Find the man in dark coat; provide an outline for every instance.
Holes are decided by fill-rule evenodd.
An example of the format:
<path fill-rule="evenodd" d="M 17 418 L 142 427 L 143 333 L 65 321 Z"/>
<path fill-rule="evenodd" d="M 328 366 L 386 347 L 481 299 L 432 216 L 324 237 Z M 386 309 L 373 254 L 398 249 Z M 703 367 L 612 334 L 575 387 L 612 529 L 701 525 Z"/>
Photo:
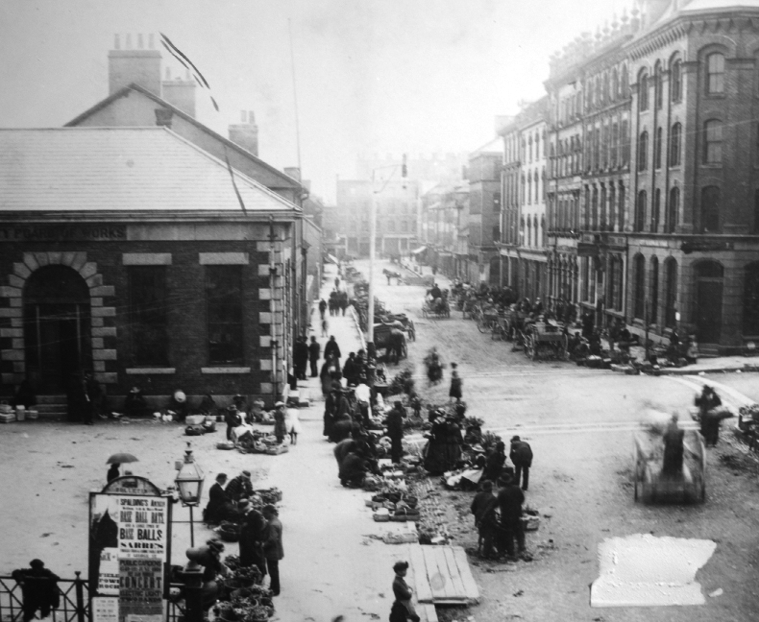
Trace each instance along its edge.
<path fill-rule="evenodd" d="M 678 423 L 678 417 L 675 413 L 671 418 L 670 422 L 663 436 L 664 447 L 662 474 L 675 477 L 682 474 L 684 450 L 684 430 L 680 429 Z"/>
<path fill-rule="evenodd" d="M 503 544 L 507 555 L 511 558 L 515 558 L 514 543 L 516 539 L 519 554 L 524 555 L 526 551 L 524 531 L 522 521 L 522 506 L 525 496 L 513 479 L 511 474 L 508 470 L 498 482 L 499 490 L 496 501 L 500 509 L 500 520 L 501 534 L 504 540 Z"/>
<path fill-rule="evenodd" d="M 274 505 L 266 505 L 262 511 L 268 523 L 266 531 L 266 537 L 263 548 L 267 566 L 270 577 L 270 583 L 269 588 L 274 596 L 278 596 L 281 589 L 279 575 L 279 562 L 284 558 L 284 553 L 282 540 L 283 532 L 283 526 L 278 517 L 278 511 Z"/>
<path fill-rule="evenodd" d="M 240 535 L 239 545 L 240 561 L 240 566 L 247 567 L 255 565 L 261 571 L 262 575 L 266 575 L 266 566 L 264 554 L 264 542 L 266 538 L 266 531 L 267 523 L 262 513 L 255 509 L 248 502 L 248 507 L 243 519 Z"/>
<path fill-rule="evenodd" d="M 528 490 L 529 482 L 529 470 L 531 466 L 533 457 L 532 451 L 529 444 L 521 440 L 519 436 L 514 436 L 511 440 L 511 446 L 509 456 L 515 468 L 515 485 L 518 486 L 521 478 L 522 480 L 522 490 Z"/>
<path fill-rule="evenodd" d="M 720 418 L 714 414 L 713 410 L 722 404 L 721 399 L 711 386 L 704 385 L 701 395 L 695 399 L 695 404 L 699 407 L 701 432 L 707 447 L 711 445 L 716 446 L 718 440 L 719 432 Z"/>
<path fill-rule="evenodd" d="M 325 318 L 325 314 L 327 307 L 327 302 L 323 299 L 321 299 L 318 306 L 320 315 L 320 319 L 324 319 Z"/>
<path fill-rule="evenodd" d="M 478 544 L 478 551 L 486 558 L 493 558 L 496 556 L 493 547 L 496 524 L 494 509 L 495 509 L 492 481 L 486 480 L 480 483 L 481 490 L 475 496 L 471 505 L 471 511 L 475 519 L 475 525 L 478 530 L 479 537 Z"/>
<path fill-rule="evenodd" d="M 331 354 L 338 365 L 341 354 L 339 346 L 336 341 L 334 336 L 330 336 L 330 337 L 324 349 L 324 358 L 328 359 Z"/>
<path fill-rule="evenodd" d="M 493 482 L 497 481 L 500 477 L 506 460 L 505 449 L 505 445 L 502 441 L 498 441 L 494 447 L 488 452 L 482 477 L 485 480 Z"/>
<path fill-rule="evenodd" d="M 228 510 L 231 506 L 229 494 L 224 489 L 224 485 L 226 484 L 228 477 L 225 473 L 220 473 L 216 476 L 216 480 L 209 490 L 209 501 L 204 511 L 203 518 L 205 522 L 214 524 L 219 523 L 227 516 Z"/>
<path fill-rule="evenodd" d="M 403 431 L 403 422 L 404 412 L 402 403 L 399 401 L 394 401 L 394 407 L 387 415 L 385 423 L 387 430 L 387 434 L 391 441 L 391 458 L 393 463 L 400 463 L 403 453 L 402 445 Z"/>
<path fill-rule="evenodd" d="M 306 380 L 306 372 L 309 359 L 309 347 L 305 337 L 303 336 L 298 338 L 294 346 L 294 352 L 293 359 L 295 370 L 295 375 L 298 380 Z"/>
<path fill-rule="evenodd" d="M 251 475 L 248 470 L 244 470 L 241 474 L 231 480 L 227 487 L 226 492 L 230 500 L 234 502 L 249 498 L 253 493 L 253 489 L 251 479 Z"/>
<path fill-rule="evenodd" d="M 343 377 L 345 377 L 348 385 L 357 384 L 358 372 L 358 368 L 356 364 L 355 354 L 354 352 L 350 352 L 343 366 L 342 373 Z"/>
<path fill-rule="evenodd" d="M 321 347 L 315 336 L 311 336 L 311 341 L 308 347 L 308 356 L 310 364 L 310 374 L 312 378 L 319 376 L 318 371 L 317 364 L 320 357 Z"/>
<path fill-rule="evenodd" d="M 51 571 L 45 568 L 44 562 L 38 559 L 33 559 L 30 563 L 30 568 L 19 569 L 12 572 L 13 579 L 20 585 L 23 598 L 23 622 L 28 622 L 35 618 L 35 614 L 39 610 L 41 619 L 48 617 L 53 609 L 58 609 L 60 602 L 60 597 L 57 582 L 61 579 Z"/>

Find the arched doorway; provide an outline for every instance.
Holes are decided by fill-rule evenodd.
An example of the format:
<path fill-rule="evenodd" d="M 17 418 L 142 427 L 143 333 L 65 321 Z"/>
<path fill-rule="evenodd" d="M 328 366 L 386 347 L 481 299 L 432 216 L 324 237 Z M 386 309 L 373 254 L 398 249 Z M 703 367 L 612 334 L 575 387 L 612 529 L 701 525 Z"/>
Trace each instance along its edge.
<path fill-rule="evenodd" d="M 25 352 L 27 375 L 40 393 L 58 393 L 65 392 L 72 375 L 91 365 L 90 312 L 90 294 L 88 285 L 75 269 L 62 265 L 50 265 L 37 269 L 27 280 L 23 291 Z"/>
<path fill-rule="evenodd" d="M 721 333 L 723 284 L 724 269 L 718 262 L 707 260 L 694 265 L 696 284 L 696 297 L 695 320 L 698 340 L 703 343 L 719 343 Z"/>

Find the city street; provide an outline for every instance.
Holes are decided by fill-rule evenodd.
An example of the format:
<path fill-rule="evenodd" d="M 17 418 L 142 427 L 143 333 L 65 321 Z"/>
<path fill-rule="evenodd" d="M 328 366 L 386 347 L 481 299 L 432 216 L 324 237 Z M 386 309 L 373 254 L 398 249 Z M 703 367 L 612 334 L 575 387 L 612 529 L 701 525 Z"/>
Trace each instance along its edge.
<path fill-rule="evenodd" d="M 756 550 L 756 529 L 759 524 L 756 463 L 724 456 L 743 455 L 725 444 L 707 454 L 707 503 L 702 506 L 646 506 L 634 503 L 631 479 L 633 431 L 648 408 L 687 415 L 686 408 L 692 406 L 695 390 L 675 378 L 627 375 L 578 367 L 568 362 L 532 362 L 506 342 L 492 341 L 489 334 L 480 334 L 471 320 L 463 320 L 460 312 L 452 311 L 450 319 L 422 320 L 423 288 L 382 283 L 377 288 L 377 297 L 393 312 L 405 312 L 414 318 L 418 341 L 409 343 L 409 356 L 425 399 L 440 403 L 447 400 L 449 368 L 441 385 L 428 389 L 421 360 L 429 348 L 436 345 L 445 363 L 458 362 L 469 414 L 486 420 L 484 428 L 497 431 L 507 442 L 514 430 L 531 443 L 535 455 L 527 501 L 543 514 L 540 531 L 528 534 L 528 548 L 542 552 L 535 561 L 493 570 L 488 565 L 474 566 L 485 597 L 476 611 L 477 619 L 649 621 L 654 620 L 755 620 L 759 555 Z M 713 540 L 718 543 L 714 555 L 696 577 L 706 595 L 721 587 L 724 593 L 700 607 L 589 609 L 589 585 L 598 575 L 597 545 L 606 538 L 637 533 Z M 715 379 L 757 397 L 757 374 L 714 375 Z M 723 424 L 723 439 L 730 438 L 729 421 Z M 474 531 L 465 546 L 477 546 Z M 358 269 L 368 275 L 366 263 L 356 262 Z"/>

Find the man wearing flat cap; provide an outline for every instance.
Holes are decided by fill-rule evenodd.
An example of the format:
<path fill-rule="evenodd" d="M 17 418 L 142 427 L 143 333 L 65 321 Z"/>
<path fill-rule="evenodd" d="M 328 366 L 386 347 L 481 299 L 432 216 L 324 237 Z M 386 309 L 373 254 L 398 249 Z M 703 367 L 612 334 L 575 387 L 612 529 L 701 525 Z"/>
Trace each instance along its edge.
<path fill-rule="evenodd" d="M 503 540 L 502 545 L 510 559 L 515 559 L 514 541 L 516 540 L 519 554 L 524 556 L 526 554 L 525 537 L 522 521 L 522 505 L 524 501 L 524 492 L 515 484 L 511 469 L 507 468 L 498 481 L 499 491 L 495 501 L 500 510 L 500 518 L 501 536 Z"/>
<path fill-rule="evenodd" d="M 416 613 L 411 599 L 413 591 L 408 585 L 405 580 L 409 565 L 407 561 L 399 561 L 394 564 L 393 569 L 395 573 L 395 577 L 392 585 L 395 598 L 391 611 L 390 618 L 390 622 L 405 622 L 410 619 L 414 622 L 419 622 L 420 618 Z"/>
<path fill-rule="evenodd" d="M 253 493 L 253 489 L 251 479 L 251 473 L 247 470 L 243 470 L 241 474 L 232 479 L 227 486 L 226 492 L 230 500 L 236 502 L 250 497 Z"/>

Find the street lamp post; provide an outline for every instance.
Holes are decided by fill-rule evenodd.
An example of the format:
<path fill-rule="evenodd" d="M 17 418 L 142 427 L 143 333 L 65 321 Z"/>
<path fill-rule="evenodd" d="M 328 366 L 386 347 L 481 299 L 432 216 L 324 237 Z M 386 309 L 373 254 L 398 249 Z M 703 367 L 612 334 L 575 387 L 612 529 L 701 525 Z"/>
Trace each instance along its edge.
<path fill-rule="evenodd" d="M 367 343 L 374 343 L 374 330 L 373 326 L 374 322 L 374 268 L 376 248 L 376 202 L 374 184 L 374 172 L 372 172 L 370 184 L 370 236 L 369 253 L 370 257 L 369 272 L 367 323 Z"/>
<path fill-rule="evenodd" d="M 185 453 L 184 460 L 176 476 L 175 481 L 176 486 L 180 499 L 184 507 L 189 507 L 190 513 L 191 547 L 194 547 L 194 537 L 193 508 L 199 505 L 205 478 L 205 474 L 201 468 L 194 460 L 189 441 Z"/>

